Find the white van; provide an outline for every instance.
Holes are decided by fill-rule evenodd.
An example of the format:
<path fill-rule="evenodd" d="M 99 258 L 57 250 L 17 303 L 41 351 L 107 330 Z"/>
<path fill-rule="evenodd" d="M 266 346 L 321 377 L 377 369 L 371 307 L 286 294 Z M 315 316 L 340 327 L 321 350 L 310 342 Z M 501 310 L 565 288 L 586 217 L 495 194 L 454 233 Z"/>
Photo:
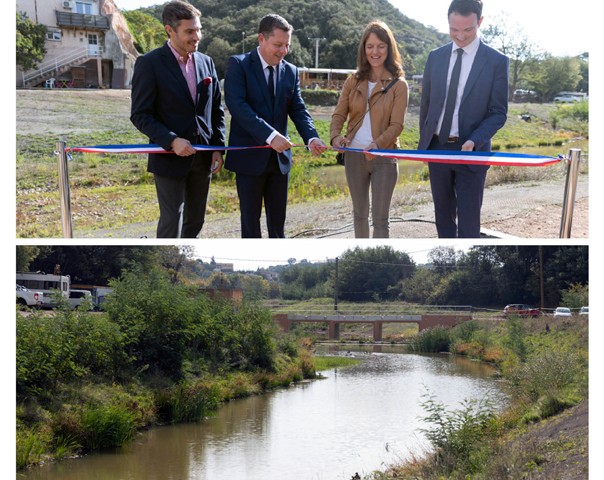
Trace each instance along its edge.
<path fill-rule="evenodd" d="M 90 291 L 86 290 L 70 289 L 68 301 L 72 309 L 76 309 L 80 307 L 82 303 L 86 303 L 89 309 L 93 309 L 93 304 L 92 295 Z"/>

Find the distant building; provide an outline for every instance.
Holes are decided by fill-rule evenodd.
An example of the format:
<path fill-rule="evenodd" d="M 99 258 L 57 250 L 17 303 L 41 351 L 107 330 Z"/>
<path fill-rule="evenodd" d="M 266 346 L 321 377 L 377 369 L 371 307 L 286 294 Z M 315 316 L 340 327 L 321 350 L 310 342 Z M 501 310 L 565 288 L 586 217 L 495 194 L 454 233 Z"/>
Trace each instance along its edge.
<path fill-rule="evenodd" d="M 47 52 L 45 57 L 35 70 L 25 72 L 17 70 L 16 87 L 43 87 L 52 88 L 69 87 L 124 88 L 130 87 L 134 63 L 139 54 L 136 49 L 125 19 L 113 0 L 17 0 L 16 11 L 25 13 L 29 19 L 38 24 L 45 25 L 47 29 L 45 45 Z"/>
<path fill-rule="evenodd" d="M 225 273 L 233 273 L 234 271 L 234 264 L 232 263 L 214 263 L 209 265 L 215 270 L 213 271 L 219 271 Z"/>
<path fill-rule="evenodd" d="M 241 303 L 243 299 L 243 292 L 241 289 L 231 288 L 214 288 L 208 287 L 206 288 L 200 288 L 200 290 L 208 295 L 211 299 L 215 300 L 219 299 L 230 300 L 237 303 Z"/>

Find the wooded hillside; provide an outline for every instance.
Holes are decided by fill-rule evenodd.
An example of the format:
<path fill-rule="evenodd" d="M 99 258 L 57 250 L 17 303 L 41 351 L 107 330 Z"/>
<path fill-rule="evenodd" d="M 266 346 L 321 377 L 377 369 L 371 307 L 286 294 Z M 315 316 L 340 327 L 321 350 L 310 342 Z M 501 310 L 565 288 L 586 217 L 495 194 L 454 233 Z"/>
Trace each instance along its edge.
<path fill-rule="evenodd" d="M 314 67 L 316 39 L 321 39 L 319 45 L 319 68 L 355 68 L 358 43 L 365 25 L 371 20 L 378 19 L 386 22 L 393 31 L 404 59 L 407 76 L 422 72 L 425 59 L 430 50 L 446 42 L 449 37 L 405 16 L 386 0 L 190 0 L 202 13 L 202 24 L 203 36 L 200 49 L 213 57 L 221 75 L 228 56 L 252 49 L 257 43 L 257 31 L 259 20 L 268 13 L 276 13 L 287 19 L 294 27 L 294 35 L 288 60 L 299 66 Z M 163 4 L 136 11 L 161 19 Z M 127 15 L 131 28 L 136 29 L 131 15 Z M 446 11 L 438 13 L 446 16 Z"/>

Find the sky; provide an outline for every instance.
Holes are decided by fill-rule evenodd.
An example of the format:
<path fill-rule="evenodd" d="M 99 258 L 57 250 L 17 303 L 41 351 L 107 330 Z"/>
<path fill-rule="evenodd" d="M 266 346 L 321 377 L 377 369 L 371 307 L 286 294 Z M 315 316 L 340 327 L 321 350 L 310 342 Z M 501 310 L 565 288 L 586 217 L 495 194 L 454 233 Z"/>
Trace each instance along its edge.
<path fill-rule="evenodd" d="M 483 11 L 484 21 L 482 27 L 486 28 L 491 22 L 502 16 L 506 18 L 510 29 L 517 25 L 521 27 L 530 40 L 546 51 L 556 56 L 574 56 L 589 50 L 591 46 L 585 23 L 591 19 L 589 12 L 593 10 L 594 3 L 587 0 L 575 0 L 571 3 L 560 0 L 483 0 Z M 451 0 L 388 0 L 405 15 L 426 25 L 431 26 L 444 33 L 448 33 L 447 10 Z M 163 4 L 162 0 L 114 0 L 119 8 L 132 10 L 144 6 Z"/>

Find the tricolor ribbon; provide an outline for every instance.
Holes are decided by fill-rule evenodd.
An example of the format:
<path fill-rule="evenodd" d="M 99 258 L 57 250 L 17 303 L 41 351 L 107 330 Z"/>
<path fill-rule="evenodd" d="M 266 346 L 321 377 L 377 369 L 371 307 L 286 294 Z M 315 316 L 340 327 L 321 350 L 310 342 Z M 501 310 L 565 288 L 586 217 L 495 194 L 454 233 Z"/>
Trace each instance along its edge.
<path fill-rule="evenodd" d="M 338 151 L 351 151 L 404 160 L 440 163 L 464 164 L 490 166 L 494 165 L 501 166 L 546 166 L 560 162 L 563 158 L 562 156 L 554 157 L 520 153 L 459 151 L 417 150 L 372 150 L 366 151 L 361 149 L 345 148 L 337 148 Z M 155 144 L 140 145 L 104 145 L 80 147 L 67 147 L 65 152 L 71 152 L 133 154 L 163 153 L 167 154 L 172 153 Z M 196 151 L 229 151 L 236 150 L 272 148 L 268 145 L 242 147 L 234 146 L 224 147 L 220 146 L 193 145 Z M 304 145 L 297 145 L 294 147 L 307 147 Z"/>

